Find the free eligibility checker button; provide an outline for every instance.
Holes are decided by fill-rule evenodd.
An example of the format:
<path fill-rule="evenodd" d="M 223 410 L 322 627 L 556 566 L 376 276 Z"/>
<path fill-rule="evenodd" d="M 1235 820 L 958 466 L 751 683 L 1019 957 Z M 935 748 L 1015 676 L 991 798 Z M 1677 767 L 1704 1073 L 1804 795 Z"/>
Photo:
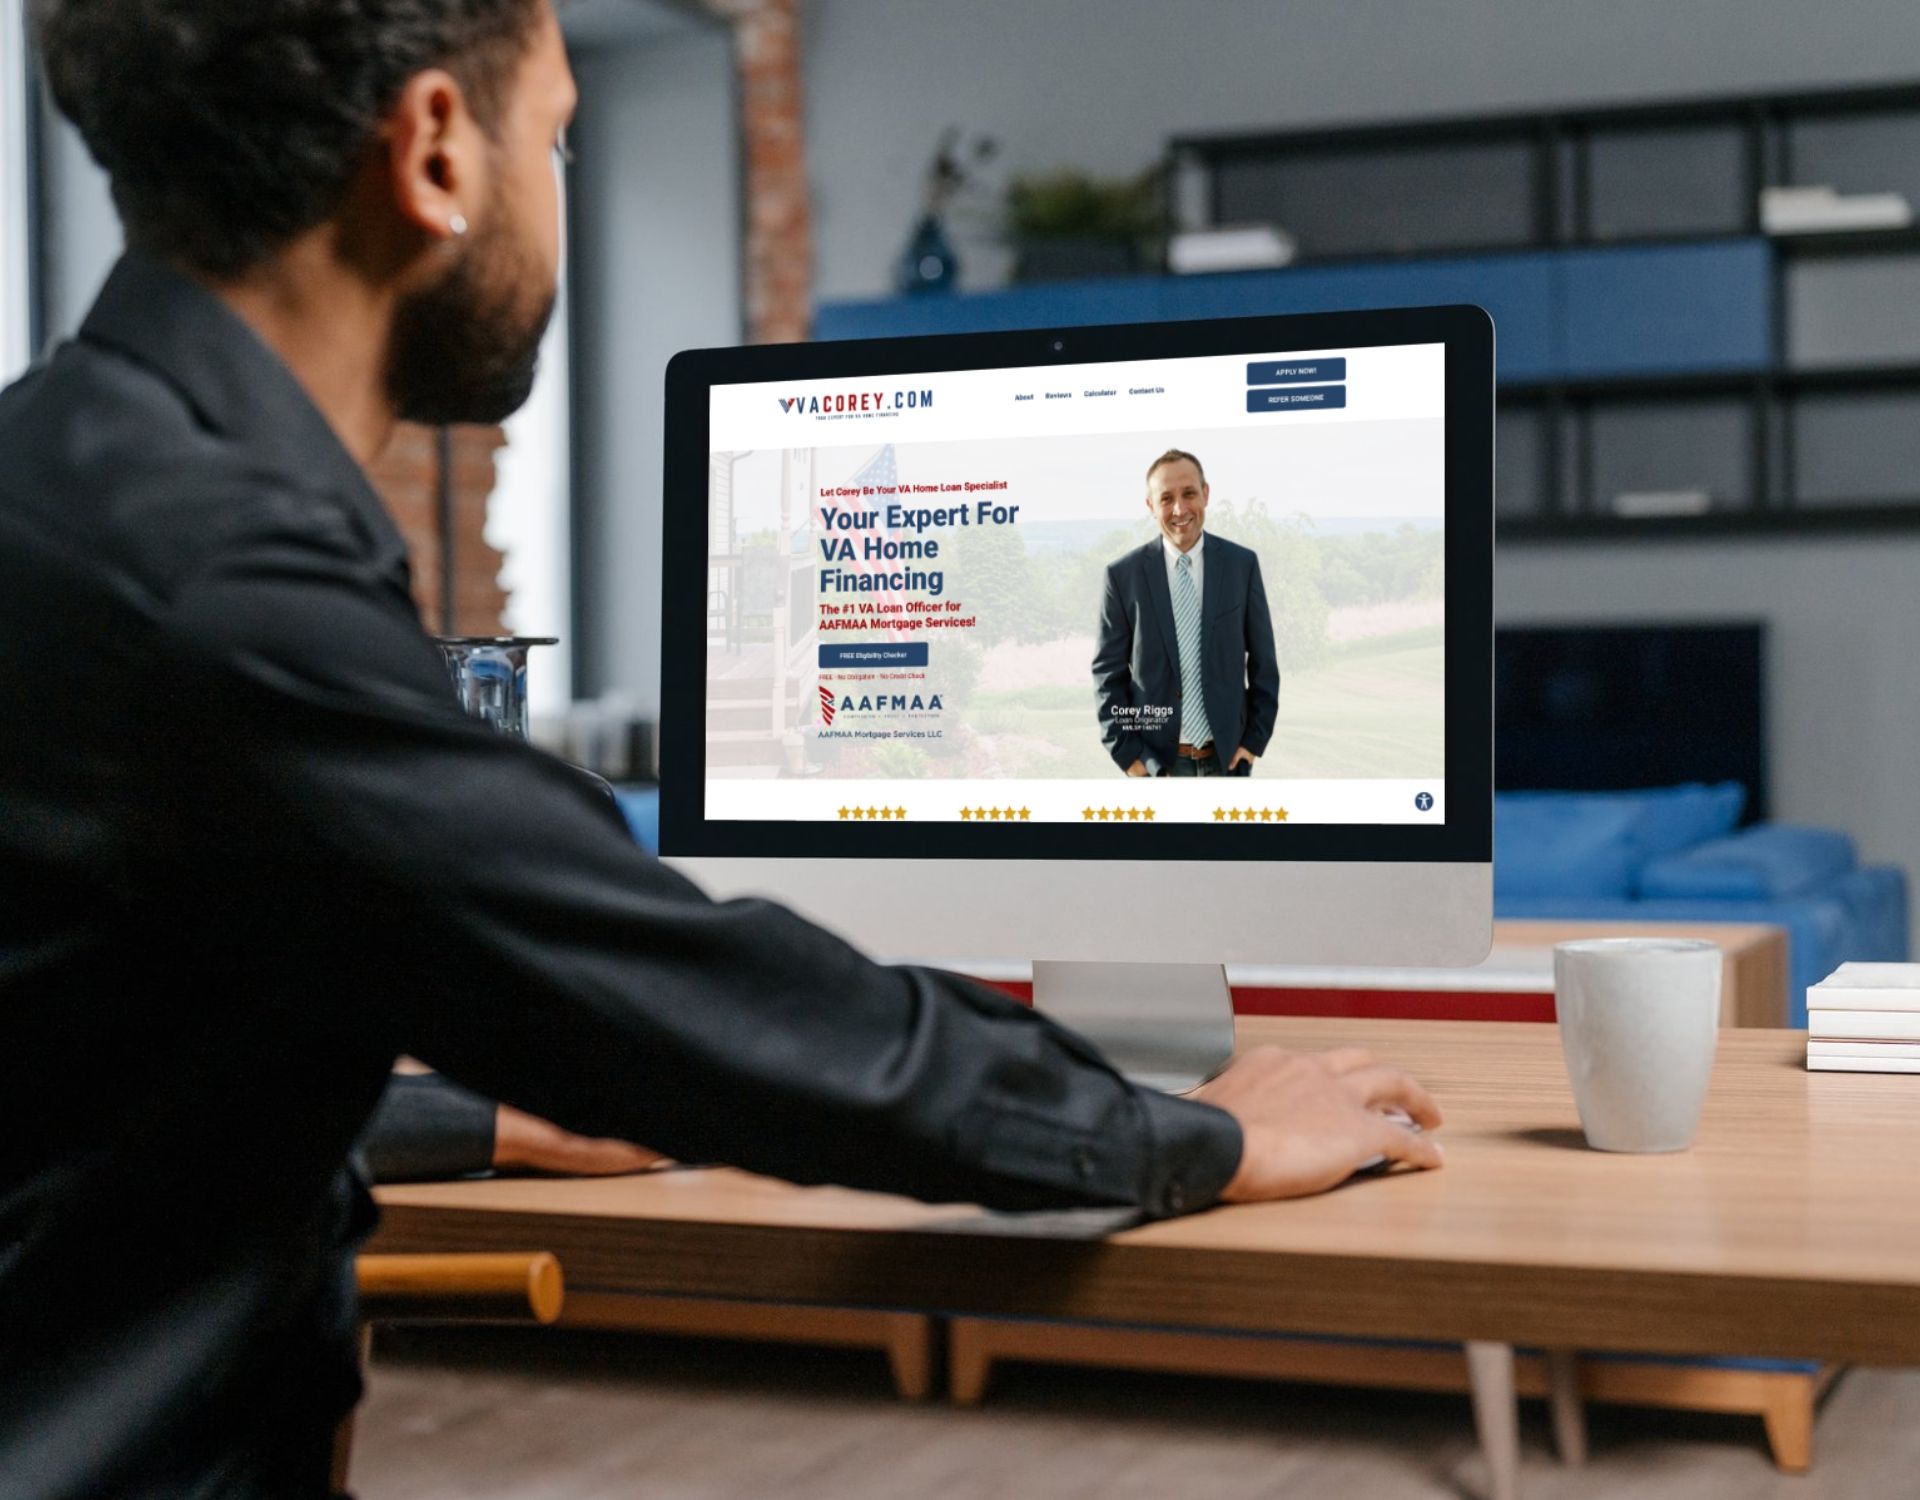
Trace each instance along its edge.
<path fill-rule="evenodd" d="M 1249 362 L 1247 369 L 1247 385 L 1259 386 L 1332 381 L 1344 381 L 1347 377 L 1347 359 L 1342 356 L 1306 360 Z"/>
<path fill-rule="evenodd" d="M 820 669 L 846 669 L 912 667 L 926 667 L 929 660 L 929 647 L 926 641 L 891 642 L 823 643 L 818 648 Z"/>

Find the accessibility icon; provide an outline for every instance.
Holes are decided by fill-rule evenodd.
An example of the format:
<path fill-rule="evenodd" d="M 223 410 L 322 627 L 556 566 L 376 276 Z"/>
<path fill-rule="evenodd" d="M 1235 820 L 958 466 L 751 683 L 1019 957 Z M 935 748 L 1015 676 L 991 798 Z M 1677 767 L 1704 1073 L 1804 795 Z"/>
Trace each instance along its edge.
<path fill-rule="evenodd" d="M 1429 792 L 1422 791 L 1415 796 L 1416 809 L 1423 812 L 1431 810 L 1435 801 Z"/>

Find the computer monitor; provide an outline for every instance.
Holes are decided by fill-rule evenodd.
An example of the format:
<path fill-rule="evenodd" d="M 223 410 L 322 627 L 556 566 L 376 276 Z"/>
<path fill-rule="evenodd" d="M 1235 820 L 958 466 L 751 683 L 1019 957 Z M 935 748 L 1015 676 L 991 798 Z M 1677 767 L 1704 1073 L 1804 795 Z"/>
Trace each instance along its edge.
<path fill-rule="evenodd" d="M 660 851 L 714 894 L 776 897 L 883 958 L 1034 961 L 1035 1002 L 1091 1034 L 1130 1072 L 1178 1088 L 1222 1063 L 1233 1042 L 1225 964 L 1468 964 L 1485 955 L 1491 931 L 1491 692 L 1493 325 L 1478 307 L 1447 307 L 686 351 L 667 370 Z"/>

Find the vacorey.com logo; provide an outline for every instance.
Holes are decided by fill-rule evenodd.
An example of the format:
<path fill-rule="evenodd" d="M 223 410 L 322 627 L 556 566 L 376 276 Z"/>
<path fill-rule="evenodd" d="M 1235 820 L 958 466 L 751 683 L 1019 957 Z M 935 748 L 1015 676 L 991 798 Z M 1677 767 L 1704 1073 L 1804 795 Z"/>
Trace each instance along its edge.
<path fill-rule="evenodd" d="M 788 414 L 810 415 L 877 414 L 928 408 L 933 404 L 933 389 L 923 388 L 888 391 L 880 390 L 857 390 L 776 398 L 782 411 Z"/>

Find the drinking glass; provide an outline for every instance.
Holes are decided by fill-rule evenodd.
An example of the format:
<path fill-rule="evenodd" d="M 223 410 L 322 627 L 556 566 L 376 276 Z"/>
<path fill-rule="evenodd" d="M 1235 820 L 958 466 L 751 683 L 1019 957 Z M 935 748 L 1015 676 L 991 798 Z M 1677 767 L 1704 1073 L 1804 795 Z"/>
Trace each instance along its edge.
<path fill-rule="evenodd" d="M 528 736 L 526 678 L 529 647 L 557 644 L 557 638 L 478 636 L 435 637 L 444 657 L 455 694 L 465 710 L 500 732 L 524 738 Z"/>

